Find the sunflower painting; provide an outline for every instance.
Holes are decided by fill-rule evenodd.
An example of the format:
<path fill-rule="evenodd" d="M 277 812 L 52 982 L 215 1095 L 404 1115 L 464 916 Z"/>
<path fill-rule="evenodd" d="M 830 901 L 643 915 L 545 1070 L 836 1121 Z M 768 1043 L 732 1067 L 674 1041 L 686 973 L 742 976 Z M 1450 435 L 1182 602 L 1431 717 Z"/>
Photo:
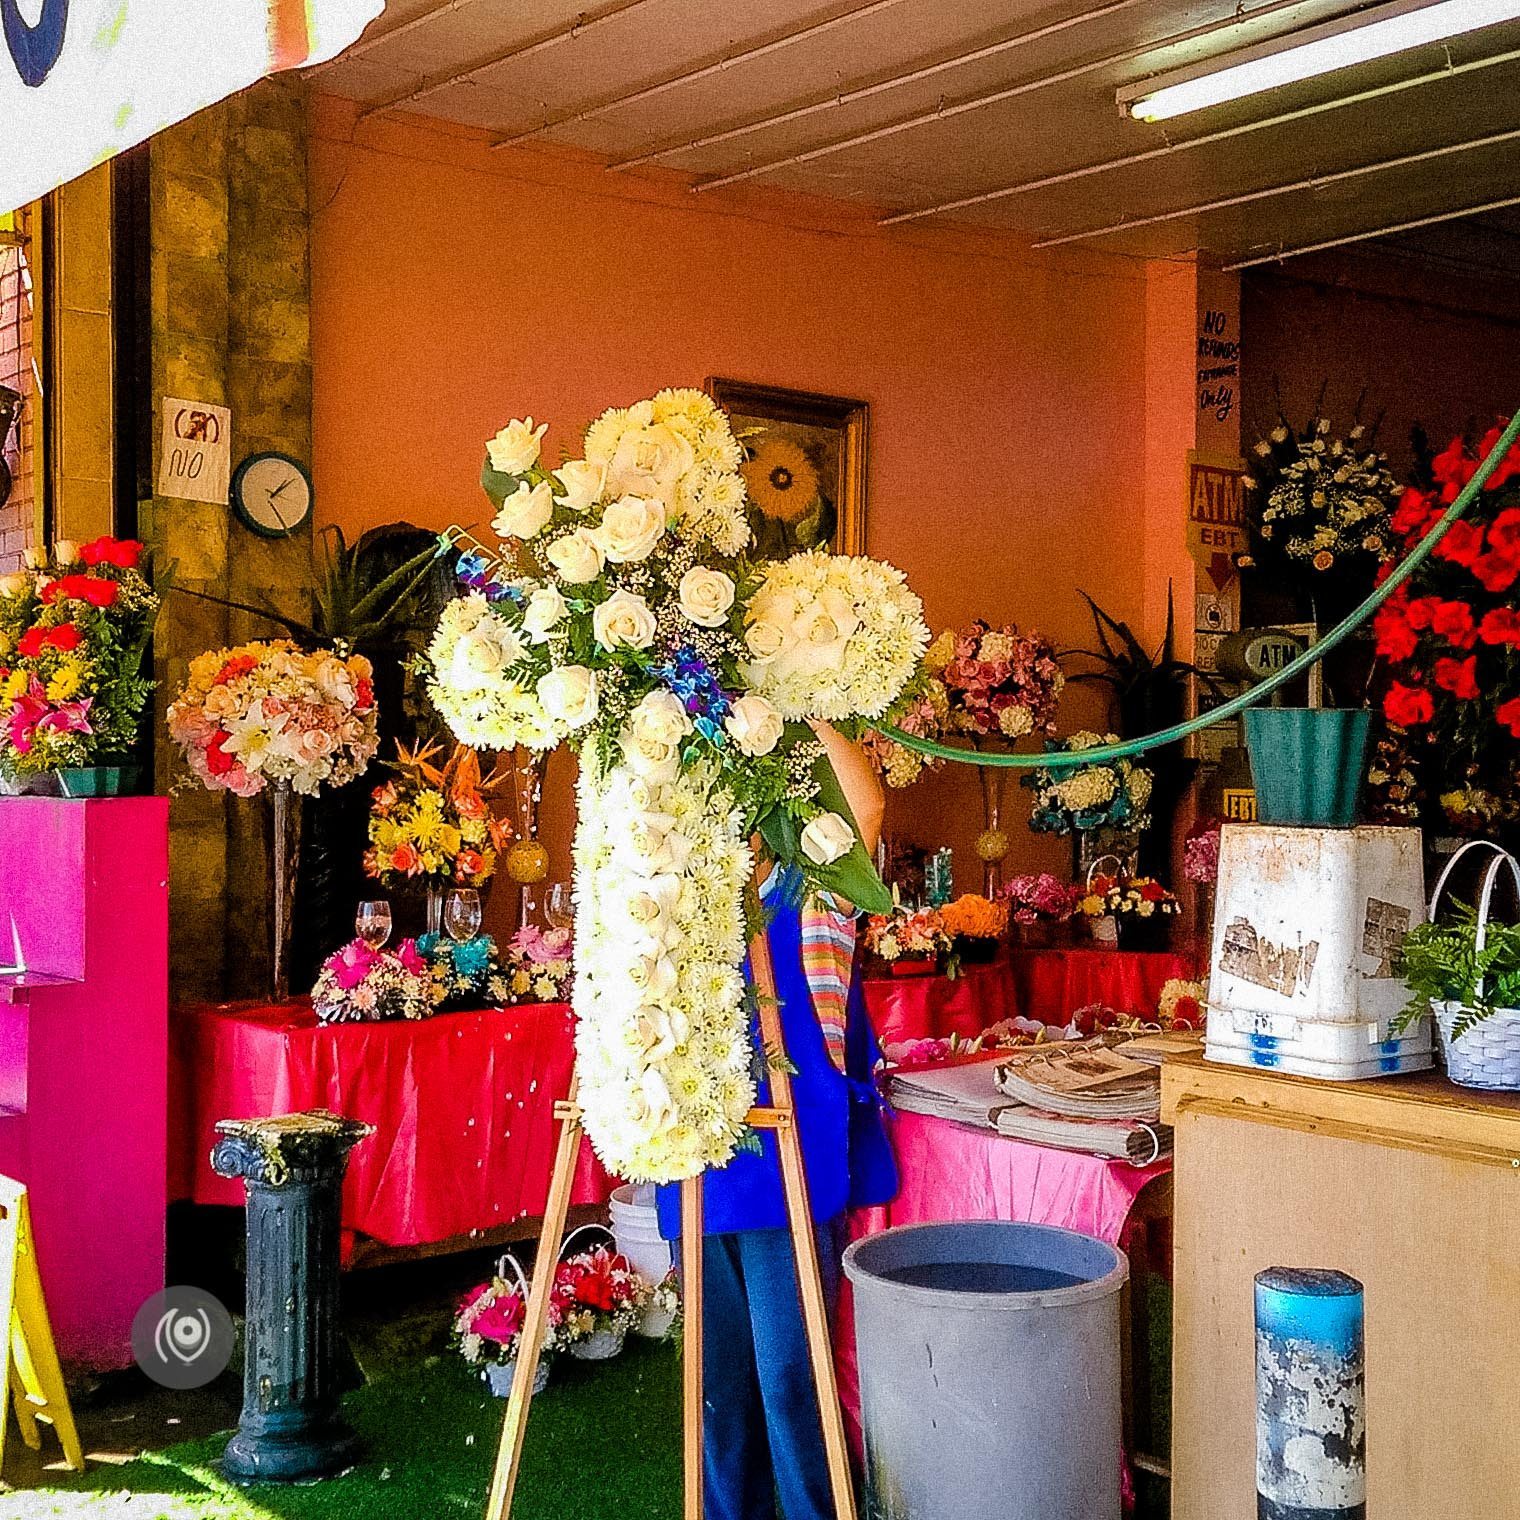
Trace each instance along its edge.
<path fill-rule="evenodd" d="M 720 379 L 708 380 L 708 392 L 726 408 L 747 455 L 741 469 L 747 488 L 755 552 L 764 557 L 782 557 L 817 546 L 844 553 L 864 552 L 864 478 L 867 408 L 864 402 Z"/>

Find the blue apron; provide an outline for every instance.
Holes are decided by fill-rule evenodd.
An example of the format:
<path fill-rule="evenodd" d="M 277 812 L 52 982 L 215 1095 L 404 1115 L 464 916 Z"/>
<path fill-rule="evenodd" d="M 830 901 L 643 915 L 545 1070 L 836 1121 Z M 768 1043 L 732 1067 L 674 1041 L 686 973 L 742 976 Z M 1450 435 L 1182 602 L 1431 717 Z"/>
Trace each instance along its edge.
<path fill-rule="evenodd" d="M 796 1070 L 790 1081 L 814 1222 L 823 1225 L 848 1207 L 887 1202 L 897 1193 L 897 1173 L 871 1075 L 879 1052 L 865 1012 L 858 976 L 852 979 L 847 1016 L 846 1073 L 839 1073 L 829 1055 L 802 968 L 800 908 L 785 900 L 794 893 L 771 892 L 766 906 L 773 912 L 768 932 L 787 1056 Z M 704 1173 L 704 1234 L 784 1227 L 788 1223 L 775 1137 L 769 1131 L 760 1133 L 761 1153 L 739 1152 L 723 1167 Z M 672 1185 L 657 1189 L 661 1234 L 672 1240 L 680 1235 L 679 1187 Z M 762 1078 L 758 1103 L 769 1102 L 769 1078 Z M 758 1016 L 751 1025 L 751 1042 L 760 1050 Z"/>

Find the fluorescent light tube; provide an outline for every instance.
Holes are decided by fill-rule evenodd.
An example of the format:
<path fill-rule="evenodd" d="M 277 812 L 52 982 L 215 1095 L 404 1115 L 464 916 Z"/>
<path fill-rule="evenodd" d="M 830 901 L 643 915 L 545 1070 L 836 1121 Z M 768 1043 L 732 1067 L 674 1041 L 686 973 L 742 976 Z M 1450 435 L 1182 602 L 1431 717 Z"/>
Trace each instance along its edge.
<path fill-rule="evenodd" d="M 1142 121 L 1164 120 L 1444 40 L 1520 17 L 1520 0 L 1439 0 L 1415 7 L 1405 3 L 1381 7 L 1315 27 L 1123 89 L 1117 94 L 1121 108 Z"/>

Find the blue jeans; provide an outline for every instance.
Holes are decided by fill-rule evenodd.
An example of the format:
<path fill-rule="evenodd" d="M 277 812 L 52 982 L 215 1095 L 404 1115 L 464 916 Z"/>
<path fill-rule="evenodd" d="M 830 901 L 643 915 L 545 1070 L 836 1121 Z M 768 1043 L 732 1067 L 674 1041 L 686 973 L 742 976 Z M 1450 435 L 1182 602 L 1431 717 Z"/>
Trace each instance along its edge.
<path fill-rule="evenodd" d="M 705 1237 L 703 1329 L 705 1520 L 775 1520 L 777 1499 L 785 1520 L 832 1520 L 834 1512 L 789 1231 L 783 1229 L 758 1229 Z M 824 1298 L 832 1315 L 839 1286 L 839 1259 L 832 1224 L 816 1227 Z"/>

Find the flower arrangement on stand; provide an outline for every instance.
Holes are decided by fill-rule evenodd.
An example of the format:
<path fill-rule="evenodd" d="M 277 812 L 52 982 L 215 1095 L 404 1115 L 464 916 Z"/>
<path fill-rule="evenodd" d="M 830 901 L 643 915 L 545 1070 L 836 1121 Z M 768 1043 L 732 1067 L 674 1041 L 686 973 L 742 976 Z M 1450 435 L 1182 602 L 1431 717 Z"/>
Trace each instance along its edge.
<path fill-rule="evenodd" d="M 1185 839 L 1183 849 L 1183 877 L 1195 887 L 1195 912 L 1194 927 L 1200 941 L 1206 946 L 1211 943 L 1214 908 L 1220 853 L 1222 821 L 1216 818 L 1204 818 L 1195 823 Z"/>
<path fill-rule="evenodd" d="M 429 965 L 412 940 L 403 941 L 394 952 L 373 948 L 357 938 L 324 961 L 312 989 L 313 1009 L 320 1023 L 423 1019 L 434 1011 Z"/>
<path fill-rule="evenodd" d="M 59 540 L 48 557 L 29 551 L 25 568 L 0 576 L 0 777 L 17 786 L 33 784 L 35 778 L 57 773 L 68 795 L 106 795 L 119 789 L 122 764 L 136 744 L 139 721 L 154 683 L 142 674 L 143 658 L 160 602 L 140 568 L 143 546 L 137 541 L 103 537 L 81 546 Z"/>
<path fill-rule="evenodd" d="M 1009 910 L 1010 926 L 1019 942 L 1029 945 L 1050 942 L 1053 932 L 1073 918 L 1082 894 L 1081 890 L 1047 872 L 1024 874 L 1014 877 L 1003 886 L 1002 893 Z"/>
<path fill-rule="evenodd" d="M 543 930 L 532 924 L 518 930 L 508 946 L 507 963 L 503 973 L 508 1000 L 513 1003 L 565 1001 L 569 997 L 573 970 L 572 931 L 564 928 Z"/>
<path fill-rule="evenodd" d="M 1349 583 L 1353 591 L 1368 587 L 1377 569 L 1392 559 L 1394 540 L 1391 520 L 1401 489 L 1384 456 L 1374 450 L 1368 429 L 1358 422 L 1343 438 L 1332 435 L 1330 420 L 1317 416 L 1301 431 L 1283 423 L 1255 445 L 1255 464 L 1245 481 L 1250 548 L 1241 566 L 1283 574 L 1314 594 Z"/>
<path fill-rule="evenodd" d="M 1030 823 L 1031 830 L 1075 837 L 1078 873 L 1084 869 L 1085 857 L 1096 852 L 1090 848 L 1107 835 L 1138 835 L 1150 825 L 1148 807 L 1154 780 L 1152 770 L 1127 758 L 1060 769 L 1037 768 L 1026 775 L 1022 782 L 1036 792 Z M 1047 741 L 1047 752 L 1079 751 L 1119 742 L 1116 735 L 1082 730 L 1063 741 Z"/>
<path fill-rule="evenodd" d="M 1514 588 L 1520 577 L 1520 449 L 1517 445 L 1496 468 L 1465 519 L 1455 522 L 1412 578 L 1396 590 L 1375 616 L 1374 629 L 1384 676 L 1383 713 L 1397 737 L 1405 739 L 1449 825 L 1466 834 L 1513 827 L 1520 819 L 1520 620 Z M 1469 480 L 1498 436 L 1498 428 L 1480 440 L 1475 451 L 1460 437 L 1432 461 L 1430 487 L 1409 489 L 1400 504 L 1393 524 L 1405 552 L 1420 541 Z M 1416 790 L 1411 780 L 1404 801 Z"/>
<path fill-rule="evenodd" d="M 507 841 L 505 829 L 492 813 L 488 801 L 511 778 L 495 771 L 483 778 L 475 750 L 459 743 L 441 768 L 434 761 L 441 748 L 434 742 L 411 749 L 398 742 L 396 760 L 390 763 L 399 774 L 373 790 L 364 863 L 365 872 L 390 888 L 418 884 L 428 892 L 428 931 L 435 934 L 441 929 L 442 895 L 448 885 L 481 888 L 491 877 Z"/>
<path fill-rule="evenodd" d="M 291 793 L 309 797 L 325 786 L 340 786 L 362 774 L 379 747 L 372 667 L 367 658 L 336 648 L 306 653 L 289 640 L 274 640 L 209 652 L 192 659 L 187 680 L 167 713 L 168 730 L 196 778 L 207 788 L 250 798 L 268 789 L 273 801 L 273 955 L 275 999 L 288 995 L 287 968 L 295 859 L 299 846 L 299 814 L 289 806 Z"/>
<path fill-rule="evenodd" d="M 469 545 L 480 581 L 445 609 L 426 655 L 431 698 L 460 741 L 503 750 L 520 744 L 538 752 L 567 741 L 581 753 L 575 850 L 577 1060 L 586 1130 L 605 1165 L 633 1181 L 671 1181 L 726 1162 L 744 1137 L 756 1083 L 742 972 L 747 930 L 761 921 L 751 894 L 750 836 L 759 834 L 769 855 L 801 872 L 808 890 L 831 890 L 868 909 L 888 902 L 808 719 L 879 720 L 904 691 L 929 640 L 920 605 L 895 569 L 872 560 L 807 552 L 775 564 L 741 559 L 749 538 L 739 444 L 721 410 L 700 391 L 676 389 L 601 416 L 586 430 L 579 456 L 549 471 L 539 459 L 544 426 L 516 420 L 489 442 L 483 478 L 502 548 Z"/>
<path fill-rule="evenodd" d="M 980 618 L 962 630 L 939 633 L 925 655 L 925 668 L 942 683 L 947 701 L 943 728 L 969 736 L 974 744 L 1010 745 L 1030 734 L 1052 734 L 1058 702 L 1065 683 L 1053 645 L 1039 633 L 1020 634 L 1014 624 L 995 627 Z M 977 770 L 983 793 L 984 827 L 975 844 L 984 868 L 984 893 L 990 897 L 996 892 L 1011 842 L 1001 823 L 1007 770 L 984 767 Z"/>
<path fill-rule="evenodd" d="M 488 934 L 479 934 L 467 940 L 457 941 L 446 935 L 428 932 L 418 937 L 415 946 L 426 968 L 429 985 L 429 1000 L 433 1011 L 449 1011 L 487 1005 L 504 1005 L 509 1001 L 508 984 L 501 966 L 495 939 Z"/>
<path fill-rule="evenodd" d="M 1166 935 L 1166 920 L 1180 914 L 1181 906 L 1177 898 L 1155 878 L 1122 874 L 1108 875 L 1094 872 L 1079 905 L 1079 911 L 1095 924 L 1106 919 L 1115 924 L 1119 946 L 1134 949 L 1158 949 L 1164 946 Z"/>

